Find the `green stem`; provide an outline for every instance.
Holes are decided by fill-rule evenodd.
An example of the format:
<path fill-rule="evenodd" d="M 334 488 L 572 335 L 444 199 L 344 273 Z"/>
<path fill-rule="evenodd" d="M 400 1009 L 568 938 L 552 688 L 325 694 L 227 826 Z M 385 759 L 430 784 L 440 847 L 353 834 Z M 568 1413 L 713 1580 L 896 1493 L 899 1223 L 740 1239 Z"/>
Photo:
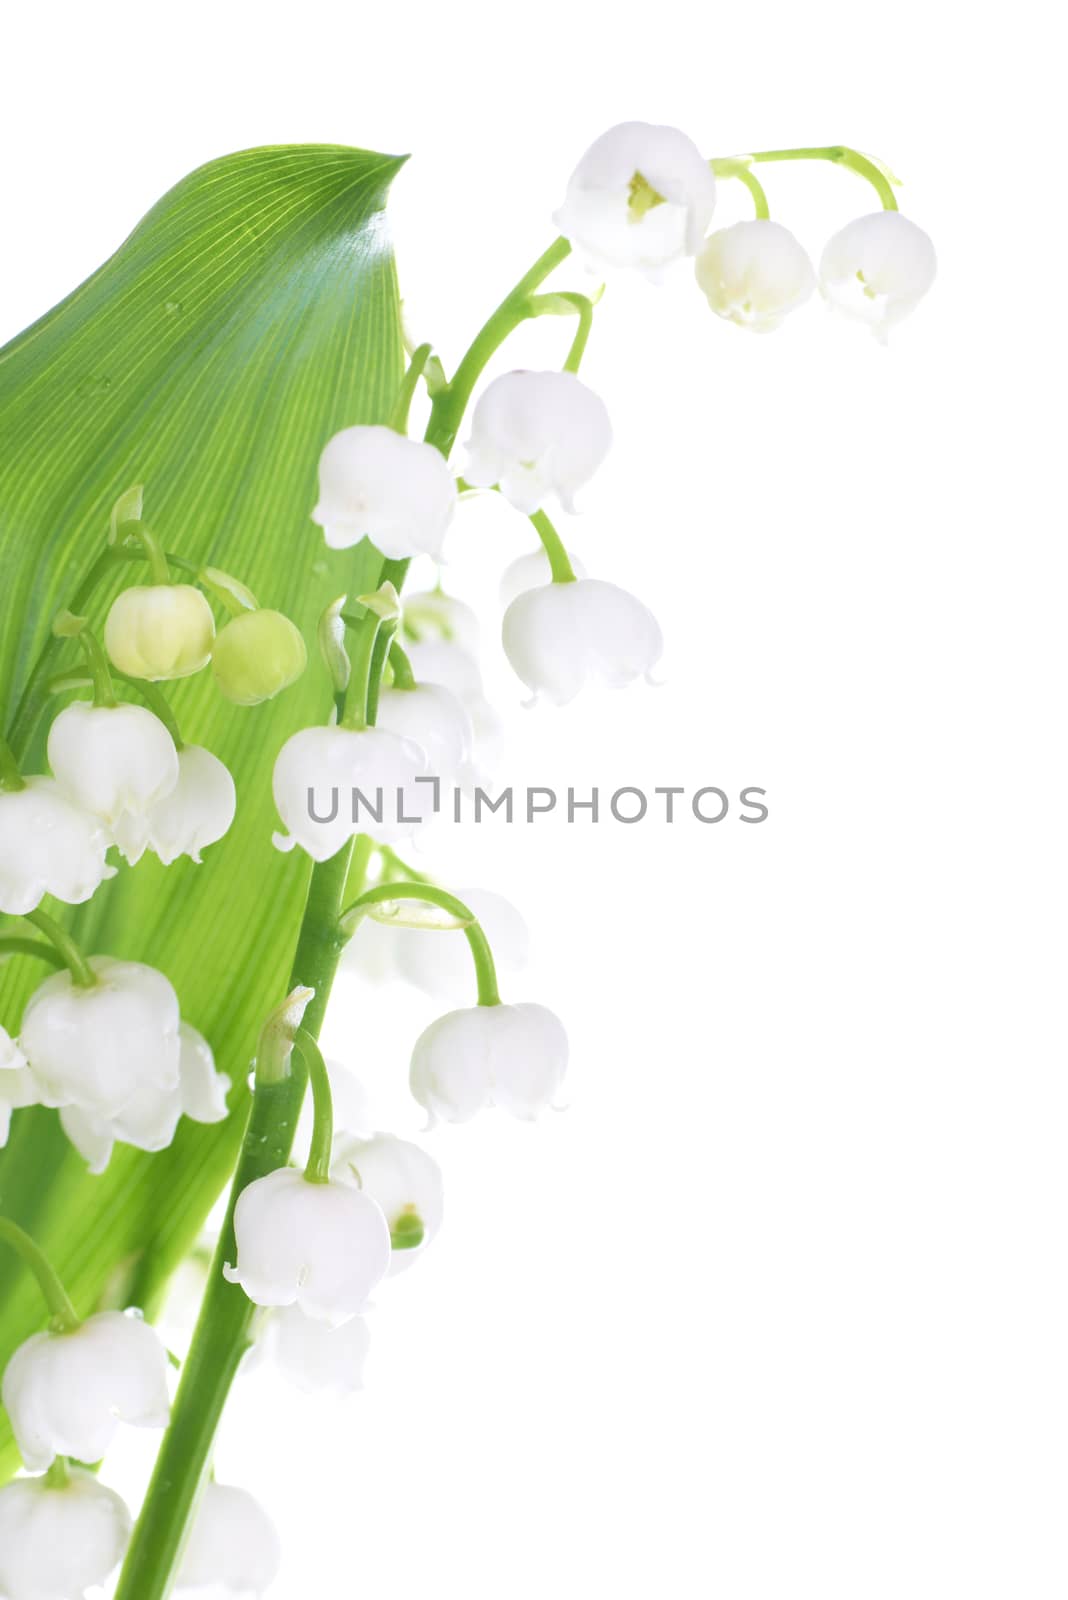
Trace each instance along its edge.
<path fill-rule="evenodd" d="M 0 1216 L 0 1240 L 8 1245 L 19 1255 L 36 1279 L 44 1299 L 55 1331 L 71 1331 L 81 1325 L 80 1321 L 61 1280 L 45 1254 L 28 1233 L 8 1218 Z"/>
<path fill-rule="evenodd" d="M 323 1184 L 329 1182 L 333 1142 L 333 1104 L 329 1076 L 325 1061 L 316 1041 L 304 1028 L 298 1028 L 294 1037 L 294 1048 L 300 1055 L 309 1078 L 313 1101 L 313 1130 L 308 1159 L 303 1174 L 309 1183 Z"/>
<path fill-rule="evenodd" d="M 355 628 L 356 641 L 350 657 L 351 669 L 346 695 L 346 708 L 339 726 L 356 731 L 362 731 L 374 724 L 377 696 L 372 690 L 373 672 L 380 635 L 388 626 L 380 616 L 369 609 Z M 377 653 L 383 662 L 385 656 L 380 649 Z"/>
<path fill-rule="evenodd" d="M 67 1456 L 57 1456 L 45 1475 L 46 1486 L 50 1489 L 62 1490 L 68 1487 L 71 1481 L 70 1460 Z"/>
<path fill-rule="evenodd" d="M 399 690 L 413 690 L 418 686 L 409 657 L 397 640 L 393 639 L 390 644 L 388 657 L 393 676 L 393 687 Z"/>
<path fill-rule="evenodd" d="M 154 684 L 112 668 L 112 674 L 132 687 L 167 730 L 178 751 L 184 749 L 180 728 L 174 712 L 165 694 Z"/>
<path fill-rule="evenodd" d="M 578 315 L 578 327 L 563 366 L 565 372 L 577 374 L 591 332 L 594 309 L 594 301 L 588 296 L 568 291 L 532 296 L 529 302 L 532 315 Z"/>
<path fill-rule="evenodd" d="M 256 1309 L 240 1287 L 229 1283 L 222 1275 L 222 1265 L 237 1259 L 232 1218 L 238 1196 L 250 1183 L 287 1164 L 307 1079 L 303 1063 L 294 1059 L 290 1073 L 275 1081 L 257 1085 L 231 1192 L 229 1206 L 197 1325 L 143 1509 L 133 1534 L 114 1600 L 165 1600 L 179 1557 L 185 1531 L 207 1473 L 216 1431 L 235 1374 L 251 1342 L 251 1328 Z M 338 920 L 350 864 L 351 849 L 344 849 L 312 870 L 306 909 L 292 969 L 290 989 L 306 986 L 315 991 L 304 1015 L 303 1028 L 313 1040 L 318 1035 L 344 941 L 338 933 Z"/>
<path fill-rule="evenodd" d="M 544 511 L 540 510 L 531 515 L 529 519 L 537 532 L 548 557 L 553 582 L 564 583 L 576 581 L 576 575 L 565 547 L 556 529 Z"/>
<path fill-rule="evenodd" d="M 746 161 L 727 158 L 716 158 L 709 163 L 716 177 L 732 178 L 739 180 L 747 187 L 754 201 L 755 215 L 758 220 L 768 220 L 770 213 L 766 192 Z"/>
<path fill-rule="evenodd" d="M 869 182 L 875 190 L 885 210 L 898 210 L 897 201 L 890 183 L 885 174 L 877 164 L 856 150 L 841 144 L 823 147 L 805 147 L 794 149 L 764 151 L 751 153 L 739 159 L 746 162 L 762 163 L 807 160 L 824 160 L 847 168 Z"/>
<path fill-rule="evenodd" d="M 102 646 L 94 633 L 87 627 L 83 627 L 77 636 L 86 658 L 88 668 L 93 681 L 94 695 L 94 705 L 99 708 L 114 708 L 118 705 L 108 661 Z"/>
<path fill-rule="evenodd" d="M 21 955 L 39 958 L 49 963 L 58 970 L 66 965 L 64 959 L 51 944 L 43 944 L 35 940 L 13 936 L 0 937 L 0 957 Z"/>
<path fill-rule="evenodd" d="M 150 573 L 153 583 L 157 585 L 168 585 L 172 581 L 166 554 L 158 537 L 140 520 L 124 523 L 119 530 L 125 538 L 134 534 L 139 540 L 150 568 Z"/>
<path fill-rule="evenodd" d="M 406 900 L 414 900 L 439 907 L 463 922 L 463 931 L 470 947 L 475 969 L 479 1005 L 492 1006 L 501 1003 L 492 951 L 483 929 L 472 911 L 454 895 L 427 882 L 409 883 L 379 883 L 358 896 L 341 914 L 339 925 L 345 936 L 351 936 L 365 910 L 374 905 Z"/>
<path fill-rule="evenodd" d="M 13 792 L 18 792 L 25 789 L 26 785 L 13 751 L 5 739 L 0 736 L 0 788 Z"/>
<path fill-rule="evenodd" d="M 97 986 L 98 980 L 87 959 L 75 941 L 51 916 L 38 909 L 24 915 L 26 920 L 39 929 L 51 943 L 70 972 L 74 985 L 81 988 L 91 988 Z"/>
<path fill-rule="evenodd" d="M 473 390 L 487 363 L 514 328 L 531 315 L 530 297 L 550 273 L 568 257 L 571 247 L 567 240 L 559 237 L 519 281 L 491 315 L 474 339 L 462 359 L 450 383 L 435 397 L 425 439 L 449 457 Z"/>
<path fill-rule="evenodd" d="M 432 344 L 424 343 L 413 352 L 409 365 L 401 381 L 390 418 L 389 425 L 393 430 L 403 435 L 407 434 L 411 403 L 420 379 L 432 353 Z"/>

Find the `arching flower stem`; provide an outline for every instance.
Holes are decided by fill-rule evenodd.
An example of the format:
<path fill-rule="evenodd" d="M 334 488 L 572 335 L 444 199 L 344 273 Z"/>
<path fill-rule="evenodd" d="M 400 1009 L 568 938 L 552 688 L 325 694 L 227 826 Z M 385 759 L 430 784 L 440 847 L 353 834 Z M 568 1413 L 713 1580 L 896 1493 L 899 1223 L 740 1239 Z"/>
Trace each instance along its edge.
<path fill-rule="evenodd" d="M 754 203 L 755 215 L 758 220 L 768 220 L 770 213 L 766 192 L 749 165 L 749 159 L 716 158 L 709 163 L 716 177 L 737 179 L 743 183 L 752 195 Z"/>
<path fill-rule="evenodd" d="M 52 1329 L 56 1332 L 69 1332 L 80 1326 L 80 1320 L 61 1280 L 45 1254 L 28 1233 L 8 1218 L 0 1216 L 0 1242 L 5 1243 L 18 1254 L 36 1279 L 50 1315 Z"/>
<path fill-rule="evenodd" d="M 39 908 L 25 914 L 25 920 L 39 929 L 49 941 L 70 972 L 73 983 L 79 988 L 91 988 L 96 986 L 98 979 L 80 948 L 74 940 L 50 915 Z"/>
<path fill-rule="evenodd" d="M 305 1179 L 311 1183 L 325 1183 L 329 1182 L 333 1141 L 333 1103 L 328 1071 L 321 1051 L 314 1037 L 301 1026 L 295 1033 L 293 1043 L 303 1062 L 307 1072 L 313 1099 L 313 1129 L 308 1159 L 304 1171 Z"/>
<path fill-rule="evenodd" d="M 553 582 L 558 583 L 576 582 L 576 575 L 565 547 L 555 527 L 543 509 L 531 514 L 530 520 L 537 533 L 545 550 L 549 563 Z"/>
<path fill-rule="evenodd" d="M 0 941 L 0 957 L 20 955 L 42 959 L 58 970 L 67 964 L 54 946 L 36 940 L 14 936 L 1 936 Z"/>
<path fill-rule="evenodd" d="M 884 209 L 898 210 L 897 202 L 889 177 L 880 165 L 860 152 L 843 145 L 822 146 L 754 152 L 729 158 L 733 166 L 759 163 L 817 160 L 827 161 L 852 171 L 870 183 L 876 192 Z M 714 173 L 718 164 L 715 158 L 711 163 Z M 741 176 L 736 171 L 730 176 Z"/>
<path fill-rule="evenodd" d="M 16 792 L 25 789 L 26 785 L 13 751 L 7 741 L 0 737 L 0 789 Z"/>
<path fill-rule="evenodd" d="M 351 937 L 363 915 L 372 906 L 407 900 L 413 900 L 437 907 L 456 918 L 469 944 L 475 969 L 479 1006 L 497 1006 L 500 1001 L 495 965 L 490 945 L 480 924 L 472 911 L 454 895 L 427 882 L 412 883 L 391 882 L 379 884 L 365 891 L 343 911 L 339 920 L 339 931 L 346 940 Z"/>

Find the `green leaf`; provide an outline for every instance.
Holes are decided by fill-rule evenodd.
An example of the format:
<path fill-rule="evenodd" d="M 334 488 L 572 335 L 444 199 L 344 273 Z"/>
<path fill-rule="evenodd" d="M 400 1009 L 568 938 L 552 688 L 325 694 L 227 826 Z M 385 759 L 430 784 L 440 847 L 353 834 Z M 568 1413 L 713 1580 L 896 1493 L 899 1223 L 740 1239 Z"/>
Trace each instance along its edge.
<path fill-rule="evenodd" d="M 170 688 L 185 740 L 210 746 L 233 770 L 240 799 L 237 824 L 199 867 L 187 862 L 164 869 L 152 857 L 119 873 L 84 909 L 51 908 L 90 951 L 148 961 L 171 977 L 188 1020 L 205 1033 L 234 1085 L 228 1122 L 208 1129 L 184 1121 L 173 1147 L 153 1157 L 118 1146 L 107 1174 L 93 1179 L 60 1132 L 56 1113 L 37 1109 L 15 1113 L 10 1144 L 0 1156 L 0 1209 L 23 1225 L 47 1251 L 82 1315 L 104 1303 L 152 1305 L 168 1274 L 188 1249 L 232 1166 L 247 1112 L 247 1075 L 260 1024 L 283 996 L 308 879 L 307 858 L 274 850 L 270 778 L 274 755 L 291 731 L 329 714 L 332 690 L 314 649 L 318 612 L 339 592 L 361 594 L 378 586 L 382 563 L 372 546 L 328 554 L 312 521 L 319 451 L 338 428 L 387 419 L 404 367 L 396 279 L 381 209 L 400 160 L 342 147 L 298 146 L 245 151 L 197 170 L 162 199 L 112 258 L 72 295 L 0 353 L 0 702 L 25 770 L 42 770 L 46 718 L 55 706 L 31 678 L 43 649 L 48 672 L 76 665 L 76 644 L 49 639 L 53 615 L 70 603 L 107 542 L 113 505 L 133 485 L 144 485 L 144 515 L 169 552 L 226 570 L 302 627 L 312 663 L 300 682 L 273 702 L 242 711 L 217 695 L 209 670 Z M 0 1251 L 0 1362 L 43 1321 L 36 1289 L 15 1259 Z M 17 955 L 0 965 L 0 1021 L 15 1034 L 26 997 L 46 969 Z M 144 581 L 145 566 L 120 563 L 83 608 L 98 630 L 121 583 Z M 0 1480 L 18 1465 L 5 1418 L 0 1413 Z M 23 931 L 11 918 L 1 931 Z"/>

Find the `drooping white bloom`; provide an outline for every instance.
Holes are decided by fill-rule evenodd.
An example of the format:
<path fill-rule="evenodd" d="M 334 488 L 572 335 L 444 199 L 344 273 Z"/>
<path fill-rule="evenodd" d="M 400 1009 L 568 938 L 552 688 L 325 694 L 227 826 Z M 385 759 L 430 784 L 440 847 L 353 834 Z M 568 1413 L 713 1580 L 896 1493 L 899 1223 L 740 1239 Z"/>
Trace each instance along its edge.
<path fill-rule="evenodd" d="M 389 1228 L 382 1210 L 371 1197 L 340 1183 L 310 1183 L 299 1170 L 284 1168 L 255 1181 L 240 1193 L 234 1216 L 237 1262 L 223 1269 L 229 1281 L 241 1284 L 251 1301 L 262 1306 L 300 1305 L 308 1315 L 335 1326 L 360 1312 L 389 1267 L 391 1248 Z"/>
<path fill-rule="evenodd" d="M 364 1368 L 371 1342 L 370 1330 L 364 1317 L 354 1316 L 339 1327 L 332 1327 L 306 1315 L 298 1305 L 274 1309 L 269 1313 L 262 1338 L 270 1357 L 286 1379 L 303 1392 L 345 1395 L 362 1390 Z"/>
<path fill-rule="evenodd" d="M 0 1149 L 6 1144 L 9 1134 L 12 1111 L 37 1103 L 38 1096 L 35 1083 L 22 1053 L 4 1028 L 0 1025 Z"/>
<path fill-rule="evenodd" d="M 74 803 L 51 777 L 28 777 L 22 790 L 0 792 L 0 912 L 19 917 L 37 908 L 46 893 L 71 905 L 87 902 L 101 882 L 115 875 L 105 858 L 111 838 L 99 818 Z"/>
<path fill-rule="evenodd" d="M 159 584 L 129 587 L 120 593 L 110 608 L 105 627 L 105 647 L 112 662 L 121 672 L 150 681 L 176 680 L 193 674 L 205 667 L 211 657 L 215 634 L 214 619 L 210 604 L 200 590 L 189 584 Z"/>
<path fill-rule="evenodd" d="M 62 789 L 82 808 L 102 819 L 114 833 L 121 830 L 129 850 L 139 829 L 147 829 L 145 815 L 175 788 L 179 775 L 178 755 L 169 731 L 155 715 L 143 707 L 125 704 L 101 708 L 86 702 L 76 702 L 61 710 L 50 727 L 47 746 L 49 763 Z"/>
<path fill-rule="evenodd" d="M 418 746 L 389 732 L 375 728 L 358 731 L 337 727 L 312 727 L 297 732 L 284 745 L 275 763 L 273 782 L 275 805 L 290 835 L 274 835 L 276 847 L 286 851 L 299 844 L 316 862 L 330 859 L 356 832 L 367 831 L 384 844 L 409 836 L 433 809 L 433 784 L 415 780 L 429 776 L 426 756 Z"/>
<path fill-rule="evenodd" d="M 878 337 L 884 338 L 888 329 L 911 312 L 930 288 L 936 276 L 936 258 L 933 243 L 924 230 L 896 211 L 882 210 L 853 220 L 828 241 L 819 264 L 820 290 L 830 306 L 869 325 Z"/>
<path fill-rule="evenodd" d="M 472 654 L 478 653 L 480 638 L 480 628 L 477 616 L 472 608 L 455 597 L 439 589 L 412 593 L 403 599 L 404 634 L 413 641 L 435 638 L 447 640 Z"/>
<path fill-rule="evenodd" d="M 320 459 L 320 496 L 312 517 L 322 527 L 327 545 L 335 549 L 348 548 L 367 536 L 388 559 L 403 559 L 421 554 L 438 555 L 455 507 L 457 495 L 454 478 L 440 452 L 425 443 L 407 438 L 387 427 L 359 425 L 342 430 L 328 442 Z"/>
<path fill-rule="evenodd" d="M 374 932 L 389 931 L 394 935 L 393 962 L 398 974 L 430 996 L 439 999 L 462 996 L 472 983 L 471 955 L 466 940 L 456 935 L 401 927 L 382 931 L 376 927 Z M 529 959 L 530 930 L 518 909 L 502 895 L 480 888 L 457 888 L 456 893 L 478 919 L 492 948 L 498 974 L 504 976 L 521 971 Z"/>
<path fill-rule="evenodd" d="M 111 1119 L 92 1115 L 76 1104 L 60 1107 L 60 1121 L 67 1137 L 87 1162 L 91 1174 L 101 1174 L 108 1166 L 115 1142 L 122 1142 L 151 1153 L 170 1146 L 182 1114 L 204 1125 L 224 1120 L 228 1111 L 226 1098 L 231 1082 L 228 1076 L 216 1072 L 212 1052 L 205 1038 L 184 1021 L 179 1028 L 180 1059 L 178 1084 L 169 1089 L 149 1086 L 138 1091 L 119 1114 Z"/>
<path fill-rule="evenodd" d="M 492 1105 L 523 1119 L 532 1119 L 552 1104 L 565 1074 L 568 1056 L 567 1035 L 557 1016 L 540 1004 L 481 1006 L 449 1012 L 430 1025 L 416 1041 L 410 1068 L 410 1085 L 414 1098 L 435 1119 L 462 1123 Z"/>
<path fill-rule="evenodd" d="M 474 487 L 498 487 L 505 498 L 526 515 L 537 511 L 551 494 L 556 496 L 567 511 L 574 511 L 574 495 L 590 480 L 610 449 L 612 429 L 604 402 L 574 374 L 557 371 L 515 371 L 496 378 L 484 391 L 474 408 L 465 477 Z"/>
<path fill-rule="evenodd" d="M 587 150 L 570 178 L 564 203 L 553 219 L 586 265 L 599 274 L 618 267 L 637 268 L 656 281 L 671 261 L 696 254 L 716 206 L 716 183 L 710 166 L 695 144 L 682 132 L 672 127 L 628 121 L 607 131 Z"/>
<path fill-rule="evenodd" d="M 72 1467 L 68 1484 L 53 1487 L 43 1478 L 19 1478 L 0 1489 L 0 1592 L 6 1600 L 81 1600 L 86 1590 L 103 1583 L 122 1559 L 133 1525 L 129 1512 L 121 1498 L 88 1471 Z"/>
<path fill-rule="evenodd" d="M 502 634 L 505 652 L 515 672 L 537 697 L 542 695 L 559 706 L 570 702 L 587 684 L 619 689 L 651 671 L 662 655 L 663 637 L 655 617 L 636 597 L 611 583 L 589 578 L 567 583 L 555 583 L 523 593 L 509 607 L 504 616 Z"/>
<path fill-rule="evenodd" d="M 537 549 L 517 558 L 504 570 L 499 585 L 499 595 L 502 606 L 506 608 L 520 595 L 552 581 L 551 567 L 544 547 L 539 544 Z M 571 566 L 577 578 L 583 578 L 587 575 L 584 565 L 573 553 L 568 552 Z"/>
<path fill-rule="evenodd" d="M 116 826 L 116 841 L 127 860 L 134 865 L 146 849 L 153 851 L 166 866 L 185 854 L 199 864 L 202 850 L 221 839 L 229 830 L 236 812 L 236 790 L 232 776 L 224 764 L 208 750 L 197 746 L 185 746 L 178 754 L 179 775 L 176 786 L 141 817 L 121 821 Z"/>
<path fill-rule="evenodd" d="M 344 1134 L 335 1140 L 331 1173 L 336 1181 L 354 1183 L 381 1207 L 390 1230 L 393 1247 L 390 1271 L 395 1272 L 410 1265 L 439 1232 L 443 1216 L 444 1190 L 440 1167 L 422 1147 L 387 1133 L 377 1133 L 366 1139 Z"/>
<path fill-rule="evenodd" d="M 112 1443 L 120 1422 L 138 1427 L 163 1428 L 169 1417 L 168 1355 L 154 1328 L 137 1316 L 118 1311 L 104 1311 L 91 1316 L 72 1332 L 43 1332 L 32 1336 L 13 1353 L 3 1374 L 2 1397 L 24 1463 L 30 1471 L 46 1470 L 58 1454 L 91 1463 L 101 1460 Z"/>
<path fill-rule="evenodd" d="M 816 274 L 807 253 L 793 234 L 781 224 L 769 219 L 745 220 L 715 231 L 705 240 L 695 264 L 696 278 L 714 313 L 744 328 L 760 332 L 777 329 L 787 314 L 808 300 L 816 287 Z"/>
<path fill-rule="evenodd" d="M 423 751 L 427 759 L 429 773 L 449 782 L 459 778 L 466 770 L 471 760 L 474 735 L 470 716 L 461 701 L 447 688 L 434 684 L 418 684 L 412 689 L 388 688 L 380 693 L 375 726 L 413 743 Z"/>
<path fill-rule="evenodd" d="M 180 1073 L 179 1010 L 177 997 L 166 976 L 145 965 L 98 955 L 88 962 L 99 981 L 92 988 L 75 986 L 68 972 L 59 972 L 44 980 L 26 1003 L 19 1042 L 28 1061 L 43 1104 L 54 1106 L 79 1106 L 95 1117 L 107 1120 L 120 1116 L 143 1093 L 166 1091 L 178 1085 Z"/>
<path fill-rule="evenodd" d="M 210 1481 L 204 1488 L 177 1575 L 176 1590 L 209 1589 L 246 1597 L 262 1595 L 276 1579 L 281 1565 L 281 1546 L 273 1522 L 258 1501 L 244 1489 Z"/>

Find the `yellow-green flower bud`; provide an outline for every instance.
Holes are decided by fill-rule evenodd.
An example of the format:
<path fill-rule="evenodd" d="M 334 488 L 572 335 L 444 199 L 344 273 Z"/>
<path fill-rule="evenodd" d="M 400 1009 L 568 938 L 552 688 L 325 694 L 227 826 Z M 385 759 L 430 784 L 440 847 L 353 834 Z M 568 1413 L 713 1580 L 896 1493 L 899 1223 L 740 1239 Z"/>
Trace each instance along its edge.
<path fill-rule="evenodd" d="M 156 682 L 186 677 L 204 668 L 211 657 L 215 631 L 213 613 L 205 596 L 193 585 L 134 586 L 123 591 L 112 604 L 105 627 L 105 646 L 115 668 L 131 676 Z"/>
<path fill-rule="evenodd" d="M 307 652 L 303 637 L 293 621 L 277 611 L 261 609 L 244 613 L 229 621 L 217 635 L 212 660 L 213 671 L 218 687 L 225 697 L 237 704 L 252 705 L 272 698 L 298 679 L 307 665 Z"/>

